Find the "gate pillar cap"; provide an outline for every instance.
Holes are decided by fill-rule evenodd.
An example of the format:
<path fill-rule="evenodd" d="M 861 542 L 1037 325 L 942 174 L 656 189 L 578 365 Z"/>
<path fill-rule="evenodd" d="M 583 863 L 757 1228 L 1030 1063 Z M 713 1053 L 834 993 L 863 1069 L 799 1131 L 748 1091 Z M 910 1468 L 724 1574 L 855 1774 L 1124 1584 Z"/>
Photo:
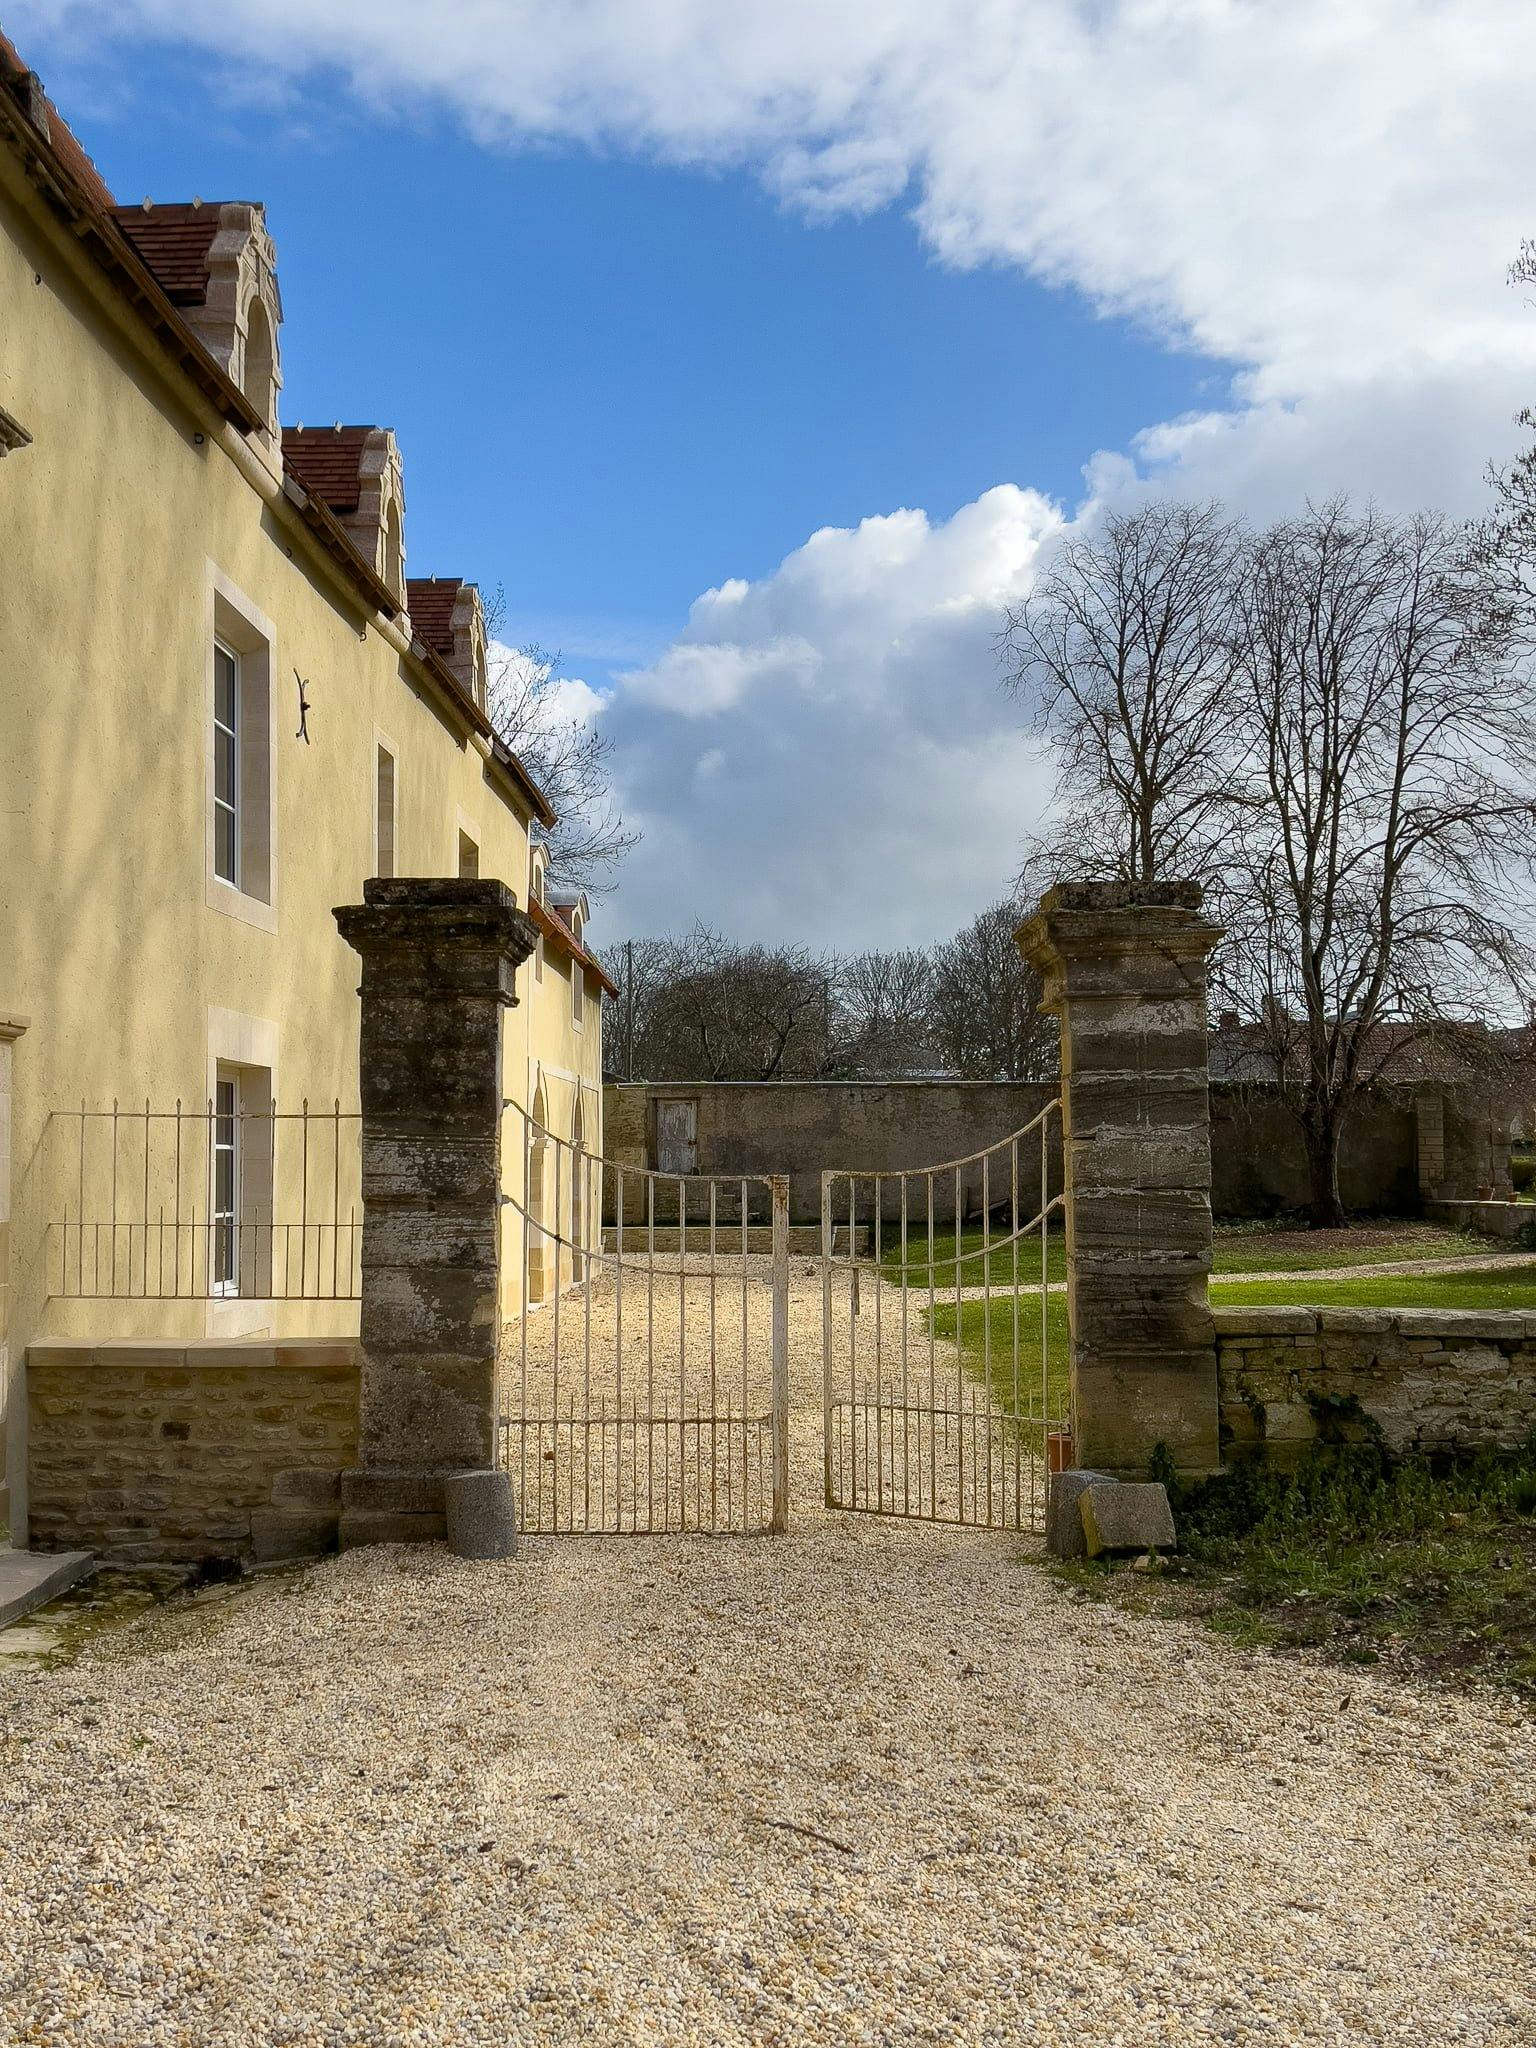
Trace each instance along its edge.
<path fill-rule="evenodd" d="M 408 981 L 432 980 L 449 957 L 488 956 L 514 970 L 532 954 L 537 940 L 536 927 L 518 907 L 515 894 L 504 882 L 493 878 L 374 878 L 365 881 L 363 903 L 336 907 L 333 912 L 340 935 L 362 956 L 366 971 L 371 962 L 385 962 Z M 448 975 L 450 981 L 460 978 L 462 966 Z"/>
<path fill-rule="evenodd" d="M 1204 959 L 1222 936 L 1222 928 L 1201 917 L 1202 886 L 1194 880 L 1072 882 L 1055 885 L 1042 896 L 1034 913 L 1020 925 L 1013 936 L 1022 956 L 1049 981 L 1069 960 L 1144 951 Z"/>

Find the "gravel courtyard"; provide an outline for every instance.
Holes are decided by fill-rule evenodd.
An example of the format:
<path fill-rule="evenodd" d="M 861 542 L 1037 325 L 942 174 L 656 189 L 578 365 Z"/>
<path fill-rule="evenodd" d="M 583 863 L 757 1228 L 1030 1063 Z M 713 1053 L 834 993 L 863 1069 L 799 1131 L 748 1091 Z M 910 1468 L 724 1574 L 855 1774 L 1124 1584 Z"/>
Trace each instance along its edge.
<path fill-rule="evenodd" d="M 1513 1705 L 1418 1691 L 1376 1676 L 1245 1656 L 1185 1628 L 1078 1603 L 1021 1561 L 1020 1539 L 828 1516 L 813 1504 L 814 1358 L 797 1358 L 797 1502 L 788 1538 L 533 1538 L 509 1565 L 462 1565 L 441 1552 L 366 1551 L 263 1582 L 221 1605 L 162 1611 L 98 1640 L 71 1668 L 0 1675 L 0 2042 L 268 2048 L 268 2044 L 808 2043 L 1529 2044 L 1536 2039 L 1536 1743 Z"/>

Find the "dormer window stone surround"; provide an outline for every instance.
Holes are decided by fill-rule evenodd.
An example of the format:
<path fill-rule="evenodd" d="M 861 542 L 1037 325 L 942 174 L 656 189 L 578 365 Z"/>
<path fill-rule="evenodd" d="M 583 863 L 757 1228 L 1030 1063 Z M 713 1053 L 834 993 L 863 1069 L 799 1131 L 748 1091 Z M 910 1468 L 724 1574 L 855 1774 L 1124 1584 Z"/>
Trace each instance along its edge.
<path fill-rule="evenodd" d="M 284 430 L 282 441 L 284 460 L 302 485 L 329 508 L 374 574 L 385 584 L 403 613 L 409 611 L 405 572 L 403 462 L 393 431 L 382 426 L 337 424 L 330 428 L 291 427 Z M 409 633 L 409 620 L 402 618 L 402 628 Z"/>
<path fill-rule="evenodd" d="M 478 587 L 457 578 L 409 579 L 405 594 L 412 630 L 422 643 L 442 660 L 481 712 L 488 711 L 487 638 L 483 608 Z"/>
<path fill-rule="evenodd" d="M 451 621 L 453 644 L 452 653 L 445 656 L 450 667 L 482 711 L 487 710 L 487 647 L 483 608 L 478 588 L 466 582 L 460 586 Z"/>
<path fill-rule="evenodd" d="M 377 574 L 405 609 L 407 603 L 405 568 L 405 510 L 402 457 L 393 430 L 373 427 L 364 444 L 358 464 L 358 503 L 355 511 L 342 517 L 341 523 Z"/>
<path fill-rule="evenodd" d="M 210 356 L 237 386 L 265 426 L 248 438 L 275 474 L 281 470 L 278 395 L 282 387 L 279 335 L 283 314 L 276 272 L 275 246 L 266 225 L 264 207 L 256 201 L 159 203 L 147 198 L 138 206 L 114 206 L 113 218 Z"/>
<path fill-rule="evenodd" d="M 202 307 L 187 308 L 186 319 L 267 424 L 261 439 L 264 454 L 279 467 L 278 395 L 282 386 L 279 335 L 283 314 L 276 272 L 275 247 L 260 203 L 230 201 L 218 207 L 218 224 L 207 255 L 208 287 Z"/>

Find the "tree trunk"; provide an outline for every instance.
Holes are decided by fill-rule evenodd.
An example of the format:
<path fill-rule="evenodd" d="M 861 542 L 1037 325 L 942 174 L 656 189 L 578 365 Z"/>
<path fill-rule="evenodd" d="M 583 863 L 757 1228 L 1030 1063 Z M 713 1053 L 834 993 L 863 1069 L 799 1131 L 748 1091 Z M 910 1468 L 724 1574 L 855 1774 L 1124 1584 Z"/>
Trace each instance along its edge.
<path fill-rule="evenodd" d="M 1339 1229 L 1344 1227 L 1346 1218 L 1339 1187 L 1340 1128 L 1335 1118 L 1324 1116 L 1304 1125 L 1304 1134 L 1309 1180 L 1309 1215 L 1313 1228 Z"/>

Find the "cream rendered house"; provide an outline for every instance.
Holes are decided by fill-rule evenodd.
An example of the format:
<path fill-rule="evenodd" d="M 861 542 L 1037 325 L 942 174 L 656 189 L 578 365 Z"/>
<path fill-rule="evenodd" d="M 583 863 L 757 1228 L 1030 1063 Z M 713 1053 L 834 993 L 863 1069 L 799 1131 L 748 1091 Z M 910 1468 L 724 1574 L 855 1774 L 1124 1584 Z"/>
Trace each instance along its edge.
<path fill-rule="evenodd" d="M 531 906 L 542 937 L 504 1025 L 504 1091 L 557 1137 L 600 1150 L 603 973 L 585 943 L 585 903 L 552 901 L 536 836 L 554 821 L 545 799 L 487 719 L 485 632 L 477 592 L 462 580 L 409 578 L 402 453 L 385 427 L 280 427 L 282 314 L 275 249 L 260 205 L 242 202 L 120 206 L 15 51 L 0 38 L 0 1278 L 0 1345 L 13 1529 L 24 1530 L 18 1386 L 32 1339 L 344 1334 L 355 1332 L 357 964 L 331 917 L 373 874 L 497 876 Z M 556 1282 L 540 1246 L 507 1245 L 505 1309 Z M 507 1175 L 536 1151 L 510 1111 Z M 565 1191 L 562 1230 L 580 1242 L 583 1200 Z"/>

